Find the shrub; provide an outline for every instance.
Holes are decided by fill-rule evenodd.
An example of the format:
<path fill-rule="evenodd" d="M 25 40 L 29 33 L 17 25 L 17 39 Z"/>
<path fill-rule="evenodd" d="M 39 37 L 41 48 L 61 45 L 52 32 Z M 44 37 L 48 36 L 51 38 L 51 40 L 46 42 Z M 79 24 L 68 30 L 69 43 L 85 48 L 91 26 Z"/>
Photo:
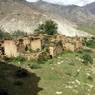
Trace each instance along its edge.
<path fill-rule="evenodd" d="M 82 56 L 83 62 L 83 63 L 87 64 L 91 63 L 89 64 L 93 64 L 93 57 L 92 59 L 91 55 L 87 54 L 85 54 Z"/>
<path fill-rule="evenodd" d="M 6 32 L 2 31 L 2 29 L 0 29 L 0 40 L 9 39 L 11 39 L 12 38 L 10 34 Z"/>
<path fill-rule="evenodd" d="M 27 50 L 32 53 L 34 51 L 30 48 Z"/>
<path fill-rule="evenodd" d="M 90 40 L 86 41 L 86 46 L 91 48 L 95 48 L 95 38 L 93 36 Z"/>
<path fill-rule="evenodd" d="M 93 77 L 91 76 L 86 77 L 89 79 L 87 80 L 93 81 Z"/>
<path fill-rule="evenodd" d="M 26 33 L 22 31 L 18 30 L 12 33 L 12 35 L 13 39 L 18 39 L 16 38 L 27 36 L 27 33 Z"/>
<path fill-rule="evenodd" d="M 18 57 L 11 59 L 17 62 L 24 62 L 26 59 L 24 57 L 18 56 Z"/>
<path fill-rule="evenodd" d="M 47 53 L 46 52 L 42 52 L 39 56 L 37 62 L 37 63 L 42 64 L 43 64 L 47 61 L 49 57 Z"/>
<path fill-rule="evenodd" d="M 48 35 L 52 35 L 56 33 L 57 33 L 57 24 L 55 22 L 51 20 L 48 20 L 44 22 L 44 23 L 39 25 L 38 27 L 39 28 L 35 30 L 35 31 L 48 34 Z"/>

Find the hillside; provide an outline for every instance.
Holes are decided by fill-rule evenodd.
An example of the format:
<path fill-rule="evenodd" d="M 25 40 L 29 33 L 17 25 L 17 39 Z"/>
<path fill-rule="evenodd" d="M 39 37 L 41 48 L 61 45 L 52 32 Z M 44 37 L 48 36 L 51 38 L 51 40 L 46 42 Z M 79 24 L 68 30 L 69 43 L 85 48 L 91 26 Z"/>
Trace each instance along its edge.
<path fill-rule="evenodd" d="M 28 4 L 32 6 L 31 7 L 43 12 L 47 14 L 48 14 L 48 13 L 53 15 L 56 16 L 60 16 L 61 19 L 65 18 L 69 20 L 78 24 L 91 24 L 95 23 L 95 15 L 94 15 L 88 10 L 82 7 L 81 7 L 74 5 L 65 6 L 63 5 L 58 5 L 52 4 L 42 1 L 37 1 L 39 2 Z"/>
<path fill-rule="evenodd" d="M 90 4 L 89 4 L 85 6 L 84 7 L 84 8 L 89 10 L 91 13 L 95 14 L 95 2 Z"/>
<path fill-rule="evenodd" d="M 2 88 L 3 90 L 4 91 L 8 93 L 8 95 L 59 95 L 59 94 L 56 93 L 61 93 L 60 95 L 95 95 L 95 81 L 94 83 L 95 77 L 95 64 L 92 65 L 84 65 L 81 61 L 81 56 L 83 56 L 83 53 L 76 53 L 68 52 L 64 52 L 64 53 L 54 58 L 44 62 L 40 62 L 40 64 L 34 61 L 27 61 L 11 60 L 5 64 L 0 63 L 0 77 L 1 75 L 0 82 L 0 92 Z M 16 76 L 16 71 L 22 68 L 25 69 L 29 74 L 30 72 L 29 76 L 24 77 L 20 78 Z M 94 62 L 95 63 L 95 53 L 93 52 L 89 52 L 88 54 L 92 56 L 93 56 Z"/>
<path fill-rule="evenodd" d="M 89 11 L 85 11 L 84 9 L 77 6 L 71 5 L 73 6 L 66 6 L 56 5 L 40 1 L 39 1 L 35 3 L 29 3 L 23 0 L 0 0 L 0 27 L 5 31 L 10 33 L 18 30 L 23 31 L 29 33 L 33 33 L 34 29 L 39 25 L 37 24 L 44 22 L 46 20 L 51 19 L 57 22 L 58 26 L 58 32 L 64 35 L 71 36 L 88 36 L 88 34 L 82 31 L 77 30 L 77 25 L 82 24 L 88 24 L 88 22 L 91 26 L 94 22 L 95 18 L 95 16 L 90 13 Z"/>
<path fill-rule="evenodd" d="M 27 32 L 31 32 L 30 31 L 32 32 L 35 27 L 36 26 L 42 21 L 46 19 L 47 18 L 40 13 L 34 10 L 27 6 L 28 5 L 23 4 L 23 1 L 22 4 L 20 0 L 20 2 L 16 1 L 8 0 L 5 1 L 1 0 L 0 3 L 0 7 L 1 7 L 0 9 L 1 13 L 0 17 L 1 15 L 0 20 L 1 18 L 0 23 L 1 28 L 4 28 L 5 31 L 10 32 L 19 30 Z"/>

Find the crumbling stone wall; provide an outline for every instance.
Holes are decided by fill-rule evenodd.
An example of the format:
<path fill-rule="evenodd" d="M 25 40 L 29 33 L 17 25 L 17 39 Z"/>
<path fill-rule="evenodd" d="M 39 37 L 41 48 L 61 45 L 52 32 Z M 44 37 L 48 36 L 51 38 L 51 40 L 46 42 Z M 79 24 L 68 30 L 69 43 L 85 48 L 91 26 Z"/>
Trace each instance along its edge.
<path fill-rule="evenodd" d="M 75 45 L 71 43 L 65 43 L 64 46 L 64 50 L 66 51 L 70 51 L 74 52 L 75 50 Z"/>
<path fill-rule="evenodd" d="M 7 57 L 17 57 L 19 54 L 17 50 L 17 46 L 15 41 L 11 40 L 5 40 L 3 46 L 4 48 L 4 52 Z"/>
<path fill-rule="evenodd" d="M 42 47 L 41 40 L 40 38 L 32 38 L 30 44 L 31 49 L 34 50 L 34 51 L 38 49 L 41 50 Z"/>

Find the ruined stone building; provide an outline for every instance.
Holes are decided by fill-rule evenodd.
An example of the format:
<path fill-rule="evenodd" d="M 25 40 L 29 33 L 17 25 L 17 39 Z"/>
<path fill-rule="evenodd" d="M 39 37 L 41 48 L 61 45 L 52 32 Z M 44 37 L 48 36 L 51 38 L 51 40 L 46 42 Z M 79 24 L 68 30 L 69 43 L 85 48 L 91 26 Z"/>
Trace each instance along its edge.
<path fill-rule="evenodd" d="M 44 55 L 41 53 L 46 49 L 48 50 L 44 52 L 48 52 L 46 54 L 50 56 L 51 58 L 65 51 L 74 51 L 72 52 L 80 50 L 83 46 L 82 43 L 82 39 L 78 37 L 67 37 L 63 35 L 55 34 L 57 35 L 44 35 L 40 34 L 42 35 L 32 35 L 21 38 L 16 40 L 17 41 L 12 40 L 8 40 L 0 41 L 0 55 L 2 54 L 7 56 L 8 57 L 13 57 L 22 56 L 22 55 L 26 57 L 28 59 L 32 59 L 36 58 L 40 55 Z M 30 51 L 31 50 L 33 51 Z"/>
<path fill-rule="evenodd" d="M 4 48 L 4 54 L 8 57 L 17 57 L 19 53 L 18 54 L 16 42 L 13 40 L 4 40 L 3 46 Z"/>
<path fill-rule="evenodd" d="M 4 53 L 3 41 L 0 41 L 0 57 L 5 54 Z"/>
<path fill-rule="evenodd" d="M 41 50 L 42 46 L 41 39 L 37 37 L 31 37 L 30 40 L 30 46 L 32 50 Z"/>

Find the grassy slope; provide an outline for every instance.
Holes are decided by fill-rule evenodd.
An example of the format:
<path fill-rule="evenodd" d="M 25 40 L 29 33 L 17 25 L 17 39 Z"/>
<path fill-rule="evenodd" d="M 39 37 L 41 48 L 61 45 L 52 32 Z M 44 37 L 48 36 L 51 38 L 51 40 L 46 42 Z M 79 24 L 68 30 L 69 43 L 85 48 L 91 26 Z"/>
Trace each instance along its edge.
<path fill-rule="evenodd" d="M 78 29 L 81 30 L 82 30 L 93 35 L 95 35 L 95 25 L 90 26 L 86 25 L 80 25 Z"/>
<path fill-rule="evenodd" d="M 32 72 L 34 73 L 41 78 L 41 79 L 38 84 L 39 87 L 43 89 L 37 94 L 40 95 L 56 95 L 57 90 L 59 93 L 61 90 L 62 94 L 60 95 L 95 95 L 95 75 L 94 68 L 95 70 L 95 65 L 91 66 L 90 65 L 86 66 L 82 64 L 81 65 L 81 61 L 79 61 L 79 57 L 83 54 L 75 53 L 62 53 L 64 54 L 60 55 L 53 59 L 49 60 L 44 64 L 40 64 L 41 68 L 37 69 L 33 69 Z M 20 80 L 24 82 L 24 83 L 21 87 L 17 86 L 19 87 L 14 86 L 12 81 L 9 82 L 9 83 L 2 79 L 3 78 L 7 77 L 10 80 L 13 75 L 12 74 L 8 76 L 6 72 L 1 68 L 6 68 L 1 66 L 0 67 L 0 77 L 2 74 L 2 78 L 0 78 L 0 85 L 3 85 L 3 87 L 7 85 L 7 86 L 9 89 L 10 95 L 35 95 L 33 94 L 32 94 L 31 89 L 34 89 L 30 86 L 32 86 L 31 81 L 32 78 L 27 78 Z M 9 72 L 14 72 L 15 69 L 8 67 L 7 70 Z M 93 79 L 88 79 L 87 74 L 88 73 L 89 73 Z M 95 61 L 95 54 L 93 53 L 90 54 L 94 57 L 94 63 Z M 28 62 L 25 64 L 21 66 L 27 66 Z M 80 69 L 80 71 L 78 75 L 77 70 Z M 29 64 L 32 64 L 34 62 L 29 62 Z M 13 61 L 12 63 L 14 64 Z"/>

